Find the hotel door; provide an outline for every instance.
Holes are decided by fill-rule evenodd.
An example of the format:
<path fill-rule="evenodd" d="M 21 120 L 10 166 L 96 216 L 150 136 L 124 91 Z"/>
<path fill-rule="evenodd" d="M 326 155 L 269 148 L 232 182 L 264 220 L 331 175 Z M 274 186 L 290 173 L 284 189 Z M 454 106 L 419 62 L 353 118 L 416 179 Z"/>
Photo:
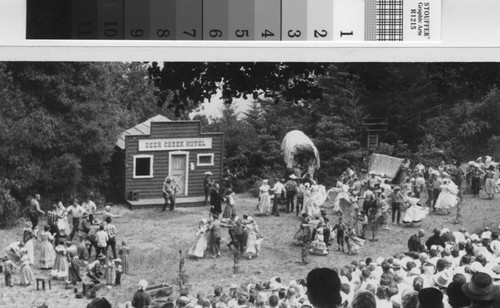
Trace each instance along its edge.
<path fill-rule="evenodd" d="M 170 164 L 169 173 L 170 177 L 174 179 L 175 183 L 180 187 L 177 190 L 177 196 L 182 195 L 187 195 L 187 188 L 186 190 L 187 182 L 187 154 L 170 154 Z"/>

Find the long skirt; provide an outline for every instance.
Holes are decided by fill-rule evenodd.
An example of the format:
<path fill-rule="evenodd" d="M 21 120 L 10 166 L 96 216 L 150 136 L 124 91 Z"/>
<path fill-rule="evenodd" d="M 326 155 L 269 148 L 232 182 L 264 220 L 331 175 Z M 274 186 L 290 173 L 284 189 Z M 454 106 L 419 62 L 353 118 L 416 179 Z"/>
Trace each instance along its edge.
<path fill-rule="evenodd" d="M 40 250 L 40 262 L 39 267 L 42 269 L 49 269 L 53 267 L 56 256 L 56 253 L 52 244 L 48 241 L 42 241 L 42 244 Z"/>
<path fill-rule="evenodd" d="M 67 279 L 68 275 L 68 271 L 69 267 L 67 258 L 66 256 L 61 254 L 57 254 L 52 271 L 51 272 L 51 276 L 56 278 L 59 279 Z"/>
<path fill-rule="evenodd" d="M 250 257 L 257 256 L 259 255 L 260 247 L 263 239 L 261 238 L 257 238 L 257 234 L 251 231 L 248 233 L 247 240 L 245 254 Z"/>
<path fill-rule="evenodd" d="M 416 223 L 420 223 L 425 217 L 427 213 L 426 210 L 421 207 L 421 206 L 414 205 L 409 207 L 406 211 L 403 219 L 403 223 L 412 224 Z"/>
<path fill-rule="evenodd" d="M 222 217 L 225 218 L 231 218 L 232 214 L 236 212 L 235 211 L 234 206 L 233 206 L 228 203 L 227 203 L 224 209 Z"/>
<path fill-rule="evenodd" d="M 271 202 L 270 195 L 267 193 L 262 193 L 258 206 L 258 210 L 260 214 L 269 214 L 271 209 Z"/>
<path fill-rule="evenodd" d="M 34 274 L 31 268 L 28 264 L 23 264 L 20 269 L 20 284 L 24 286 L 32 284 L 35 280 Z"/>
<path fill-rule="evenodd" d="M 203 258 L 206 250 L 208 246 L 207 238 L 207 234 L 206 233 L 202 233 L 197 236 L 197 237 L 193 246 L 189 249 L 187 254 L 190 256 L 197 258 Z"/>
<path fill-rule="evenodd" d="M 500 186 L 498 186 L 493 178 L 487 178 L 485 184 L 485 190 L 487 194 L 494 194 L 500 192 Z"/>
<path fill-rule="evenodd" d="M 436 202 L 435 207 L 437 209 L 444 209 L 446 210 L 456 206 L 458 204 L 459 200 L 457 196 L 451 193 L 444 191 L 442 191 L 439 195 L 439 196 Z"/>
<path fill-rule="evenodd" d="M 24 247 L 27 251 L 27 255 L 29 259 L 29 264 L 33 265 L 34 263 L 35 265 L 34 248 L 34 241 L 32 237 L 31 239 L 26 242 L 24 246 Z"/>
<path fill-rule="evenodd" d="M 326 255 L 328 254 L 328 250 L 326 245 L 325 242 L 319 239 L 315 239 L 311 244 L 311 247 L 310 252 L 313 254 L 322 255 Z"/>

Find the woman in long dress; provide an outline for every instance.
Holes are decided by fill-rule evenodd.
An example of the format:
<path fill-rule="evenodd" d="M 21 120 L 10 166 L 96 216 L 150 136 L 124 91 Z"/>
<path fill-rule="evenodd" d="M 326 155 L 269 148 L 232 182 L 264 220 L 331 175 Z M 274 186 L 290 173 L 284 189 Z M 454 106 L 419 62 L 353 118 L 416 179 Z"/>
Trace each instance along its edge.
<path fill-rule="evenodd" d="M 56 212 L 58 217 L 57 224 L 59 231 L 59 233 L 61 237 L 65 237 L 69 236 L 71 232 L 67 217 L 67 209 L 66 209 L 61 201 L 59 201 L 57 205 L 57 210 Z"/>
<path fill-rule="evenodd" d="M 323 223 L 321 222 L 320 221 L 317 227 L 313 233 L 314 233 L 314 239 L 311 245 L 310 251 L 312 254 L 323 255 L 323 256 L 328 254 L 328 250 L 325 242 L 324 241 L 324 237 L 323 233 L 324 233 Z"/>
<path fill-rule="evenodd" d="M 259 202 L 257 207 L 260 215 L 265 215 L 269 214 L 271 206 L 271 200 L 270 196 L 269 191 L 271 187 L 268 184 L 268 180 L 264 179 L 262 184 L 259 188 Z"/>
<path fill-rule="evenodd" d="M 485 181 L 485 190 L 488 195 L 489 199 L 493 199 L 494 198 L 494 194 L 500 192 L 500 186 L 497 185 L 495 181 L 495 167 L 494 165 L 490 165 L 486 171 L 485 176 L 486 180 Z"/>
<path fill-rule="evenodd" d="M 207 232 L 208 222 L 206 218 L 203 218 L 200 222 L 197 230 L 195 236 L 195 241 L 191 248 L 189 249 L 187 254 L 192 257 L 193 257 L 197 260 L 204 257 L 204 254 L 208 246 L 207 237 Z"/>
<path fill-rule="evenodd" d="M 420 199 L 411 197 L 405 197 L 407 203 L 408 202 L 409 206 L 406 211 L 402 221 L 405 225 L 412 226 L 415 224 L 420 224 L 427 214 L 427 212 L 419 203 Z"/>
<path fill-rule="evenodd" d="M 251 216 L 249 216 L 246 221 L 246 227 L 248 231 L 246 246 L 245 254 L 250 260 L 254 257 L 258 257 L 259 256 L 260 248 L 263 238 L 258 229 L 258 226 Z"/>
<path fill-rule="evenodd" d="M 123 273 L 128 274 L 129 268 L 128 263 L 129 254 L 130 250 L 128 246 L 125 241 L 122 241 L 122 246 L 119 251 L 120 258 L 122 262 L 122 269 Z"/>
<path fill-rule="evenodd" d="M 23 249 L 23 256 L 21 257 L 20 278 L 20 284 L 23 286 L 27 286 L 31 284 L 35 281 L 35 277 L 34 276 L 33 271 L 30 265 L 30 258 L 28 255 L 28 251 L 25 249 Z"/>
<path fill-rule="evenodd" d="M 68 271 L 69 267 L 66 248 L 64 244 L 60 241 L 55 248 L 56 253 L 56 257 L 55 259 L 53 268 L 51 272 L 51 277 L 53 277 L 57 279 L 66 280 L 68 277 Z"/>
<path fill-rule="evenodd" d="M 31 226 L 31 222 L 27 222 L 25 227 L 23 231 L 23 238 L 24 248 L 25 248 L 27 252 L 27 256 L 31 265 L 35 264 L 34 249 L 34 241 L 36 238 L 37 229 L 33 230 L 32 230 Z"/>
<path fill-rule="evenodd" d="M 235 193 L 231 190 L 233 189 L 228 188 L 226 191 L 226 205 L 223 212 L 223 218 L 231 218 L 234 212 L 234 214 L 236 213 L 235 208 Z"/>
<path fill-rule="evenodd" d="M 435 208 L 443 213 L 449 213 L 450 209 L 454 207 L 458 204 L 459 200 L 457 196 L 458 190 L 457 186 L 449 179 L 445 178 L 442 185 L 440 187 L 441 191 L 438 198 L 436 202 Z"/>
<path fill-rule="evenodd" d="M 52 241 L 54 240 L 54 236 L 49 232 L 49 226 L 45 225 L 44 230 L 40 235 L 41 244 L 40 251 L 39 267 L 42 269 L 50 269 L 53 267 L 56 255 Z"/>

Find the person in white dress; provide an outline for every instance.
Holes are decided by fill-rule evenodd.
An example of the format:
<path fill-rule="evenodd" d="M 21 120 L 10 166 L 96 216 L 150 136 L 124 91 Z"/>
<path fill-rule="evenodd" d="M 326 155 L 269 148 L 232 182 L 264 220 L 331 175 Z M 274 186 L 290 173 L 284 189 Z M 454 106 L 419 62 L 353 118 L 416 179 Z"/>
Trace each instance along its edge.
<path fill-rule="evenodd" d="M 261 186 L 259 188 L 259 202 L 257 208 L 259 214 L 262 215 L 266 215 L 270 213 L 271 207 L 271 200 L 269 192 L 271 188 L 268 184 L 268 180 L 264 179 Z"/>
<path fill-rule="evenodd" d="M 442 213 L 449 213 L 451 208 L 455 207 L 459 203 L 459 199 L 457 196 L 458 192 L 458 188 L 449 178 L 443 179 L 443 183 L 440 187 L 441 191 L 438 198 L 436 202 L 435 208 Z"/>
<path fill-rule="evenodd" d="M 208 222 L 206 218 L 202 218 L 198 226 L 198 228 L 195 235 L 195 241 L 192 247 L 188 250 L 188 255 L 196 259 L 197 260 L 203 258 L 208 245 L 207 238 L 207 233 L 206 233 L 208 226 Z"/>
<path fill-rule="evenodd" d="M 403 223 L 408 226 L 412 227 L 416 224 L 420 224 L 427 214 L 427 212 L 425 208 L 421 206 L 419 202 L 421 200 L 410 196 L 405 198 L 406 203 L 410 204 L 409 205 L 407 209 L 403 218 Z"/>

